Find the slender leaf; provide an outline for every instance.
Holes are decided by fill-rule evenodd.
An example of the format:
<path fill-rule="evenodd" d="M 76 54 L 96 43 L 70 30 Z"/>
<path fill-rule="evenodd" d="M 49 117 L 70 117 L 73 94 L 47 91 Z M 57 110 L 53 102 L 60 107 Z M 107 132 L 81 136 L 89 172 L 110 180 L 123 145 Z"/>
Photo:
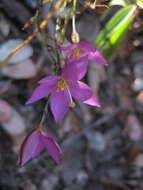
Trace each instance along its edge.
<path fill-rule="evenodd" d="M 136 6 L 134 5 L 129 5 L 124 8 L 121 9 L 112 17 L 101 31 L 97 37 L 96 41 L 95 42 L 96 47 L 103 50 L 103 55 L 104 53 L 105 57 L 109 57 L 116 49 L 118 46 L 123 40 L 128 31 L 129 27 L 133 20 L 135 15 Z"/>

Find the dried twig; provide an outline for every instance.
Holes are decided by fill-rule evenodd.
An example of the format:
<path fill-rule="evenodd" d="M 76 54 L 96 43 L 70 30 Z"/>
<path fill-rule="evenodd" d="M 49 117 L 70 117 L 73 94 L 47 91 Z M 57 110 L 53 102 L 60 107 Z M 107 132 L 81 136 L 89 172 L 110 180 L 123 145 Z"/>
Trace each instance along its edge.
<path fill-rule="evenodd" d="M 9 60 L 20 50 L 24 47 L 31 41 L 32 41 L 34 37 L 35 37 L 38 32 L 40 32 L 40 30 L 45 28 L 45 27 L 49 21 L 54 15 L 55 11 L 59 9 L 64 1 L 65 0 L 58 0 L 54 7 L 52 9 L 47 16 L 41 23 L 38 29 L 35 30 L 27 39 L 16 48 L 14 49 L 2 63 L 1 65 L 0 63 L 0 68 L 1 68 L 7 64 L 8 64 Z"/>

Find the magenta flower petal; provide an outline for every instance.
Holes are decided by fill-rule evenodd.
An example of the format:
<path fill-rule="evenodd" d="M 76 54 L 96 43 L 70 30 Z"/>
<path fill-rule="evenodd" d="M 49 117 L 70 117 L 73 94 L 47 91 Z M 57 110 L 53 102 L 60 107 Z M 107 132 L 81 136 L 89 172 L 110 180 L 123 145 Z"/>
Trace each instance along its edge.
<path fill-rule="evenodd" d="M 82 79 L 85 75 L 87 71 L 87 67 L 88 65 L 87 61 L 83 62 L 78 62 L 77 64 L 75 63 L 69 63 L 69 64 L 67 63 L 62 71 L 62 77 L 67 80 L 70 81 L 76 81 Z"/>
<path fill-rule="evenodd" d="M 50 103 L 51 110 L 55 119 L 56 122 L 60 122 L 63 118 L 65 114 L 69 109 L 69 105 L 70 101 L 68 91 L 67 93 L 67 89 L 65 89 L 65 90 L 57 92 L 56 91 L 52 93 L 50 101 L 51 105 Z"/>
<path fill-rule="evenodd" d="M 86 41 L 81 41 L 78 43 L 73 44 L 66 46 L 59 46 L 59 49 L 63 51 L 70 51 L 75 48 L 78 47 L 82 49 L 85 49 L 85 51 L 95 51 L 96 50 L 94 46 L 90 43 Z"/>
<path fill-rule="evenodd" d="M 38 83 L 43 84 L 45 83 L 51 85 L 49 86 L 54 85 L 55 85 L 57 81 L 60 77 L 61 76 L 49 76 L 47 77 L 46 77 L 40 80 Z"/>
<path fill-rule="evenodd" d="M 88 62 L 88 56 L 86 55 L 82 56 L 80 57 L 82 58 L 77 59 L 73 57 L 69 56 L 68 55 L 65 61 L 66 64 L 76 63 L 77 64 L 83 62 L 81 63 Z"/>
<path fill-rule="evenodd" d="M 29 104 L 41 99 L 46 96 L 48 96 L 51 91 L 56 87 L 53 85 L 50 86 L 49 84 L 41 84 L 40 86 L 36 88 L 32 95 L 32 97 L 25 103 L 28 104 Z"/>
<path fill-rule="evenodd" d="M 60 163 L 61 151 L 60 147 L 59 146 L 53 138 L 49 136 L 49 138 L 43 131 L 41 134 L 41 138 L 44 144 L 44 145 L 47 149 L 49 154 L 54 160 L 58 165 Z"/>
<path fill-rule="evenodd" d="M 38 131 L 33 130 L 25 139 L 21 147 L 19 157 L 18 163 L 21 165 L 23 165 L 32 158 L 33 158 L 39 142 L 39 136 Z M 39 151 L 42 151 L 43 147 L 39 149 L 41 150 Z"/>
<path fill-rule="evenodd" d="M 73 97 L 80 101 L 84 101 L 91 97 L 92 93 L 92 91 L 90 87 L 84 83 L 79 81 L 75 82 L 77 83 L 71 83 L 70 86 L 70 91 Z"/>
<path fill-rule="evenodd" d="M 84 50 L 88 52 L 88 51 L 91 52 L 92 50 L 92 52 L 96 51 L 96 49 L 90 42 L 86 41 L 80 41 L 78 45 L 79 47 L 84 49 Z"/>
<path fill-rule="evenodd" d="M 96 62 L 96 63 L 104 65 L 108 65 L 106 60 L 105 59 L 99 51 L 95 51 L 97 52 L 91 52 L 89 55 L 89 60 L 92 61 Z"/>
<path fill-rule="evenodd" d="M 41 143 L 40 138 L 40 131 L 39 133 L 38 136 L 39 134 L 39 139 L 36 147 L 35 148 L 35 149 L 32 153 L 32 158 L 34 158 L 40 154 L 44 149 L 44 145 Z"/>
<path fill-rule="evenodd" d="M 95 93 L 93 92 L 91 97 L 83 102 L 84 103 L 89 105 L 94 106 L 100 107 L 100 104 L 97 97 Z"/>
<path fill-rule="evenodd" d="M 81 59 L 80 57 L 79 59 L 74 57 L 70 55 L 70 52 L 69 55 L 67 55 L 65 62 L 68 66 L 69 64 L 73 63 L 78 64 L 82 63 L 85 64 L 83 63 L 87 64 L 88 62 L 88 56 L 86 54 L 82 56 L 81 55 Z"/>

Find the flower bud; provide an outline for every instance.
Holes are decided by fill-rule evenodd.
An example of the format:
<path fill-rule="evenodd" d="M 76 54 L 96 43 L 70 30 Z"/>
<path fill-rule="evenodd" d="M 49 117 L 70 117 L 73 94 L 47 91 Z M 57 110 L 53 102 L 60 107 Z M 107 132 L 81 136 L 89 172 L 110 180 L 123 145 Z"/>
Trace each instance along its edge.
<path fill-rule="evenodd" d="M 71 39 L 73 43 L 79 43 L 80 39 L 79 34 L 77 32 L 73 32 L 71 36 Z"/>

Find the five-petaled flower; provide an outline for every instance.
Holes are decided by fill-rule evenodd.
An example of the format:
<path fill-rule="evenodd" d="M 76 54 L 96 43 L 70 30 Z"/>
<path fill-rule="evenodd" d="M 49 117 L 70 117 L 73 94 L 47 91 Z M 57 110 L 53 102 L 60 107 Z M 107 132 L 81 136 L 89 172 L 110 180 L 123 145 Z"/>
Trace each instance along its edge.
<path fill-rule="evenodd" d="M 59 46 L 59 49 L 63 51 L 66 51 L 67 53 L 66 59 L 66 63 L 73 63 L 73 62 L 75 63 L 80 61 L 85 62 L 86 65 L 90 60 L 90 62 L 94 62 L 98 64 L 105 65 L 107 65 L 107 63 L 106 61 L 100 52 L 101 51 L 96 50 L 96 48 L 89 42 L 85 41 L 81 41 L 78 43 L 72 44 L 68 46 Z"/>
<path fill-rule="evenodd" d="M 61 75 L 59 76 L 49 76 L 39 81 L 39 85 L 35 90 L 33 93 L 32 97 L 27 101 L 27 104 L 29 104 L 48 96 L 51 92 L 50 101 L 50 107 L 56 122 L 58 122 L 62 120 L 65 114 L 69 109 L 70 107 L 74 107 L 76 105 L 75 104 L 72 98 L 73 97 L 78 100 L 84 103 L 94 106 L 100 107 L 100 105 L 97 99 L 96 95 L 91 89 L 89 86 L 79 80 L 84 77 L 83 76 L 82 72 L 83 74 L 84 67 L 81 62 L 81 64 L 75 64 L 67 64 L 62 71 Z"/>
<path fill-rule="evenodd" d="M 59 146 L 53 138 L 54 137 L 49 136 L 49 134 L 45 132 L 38 128 L 39 129 L 34 129 L 25 139 L 21 147 L 19 155 L 18 164 L 23 165 L 31 159 L 35 158 L 37 156 L 45 149 L 47 149 L 49 154 L 58 165 L 60 163 L 61 151 Z"/>

